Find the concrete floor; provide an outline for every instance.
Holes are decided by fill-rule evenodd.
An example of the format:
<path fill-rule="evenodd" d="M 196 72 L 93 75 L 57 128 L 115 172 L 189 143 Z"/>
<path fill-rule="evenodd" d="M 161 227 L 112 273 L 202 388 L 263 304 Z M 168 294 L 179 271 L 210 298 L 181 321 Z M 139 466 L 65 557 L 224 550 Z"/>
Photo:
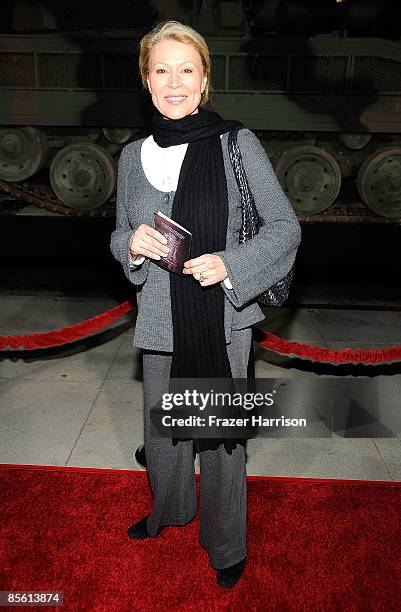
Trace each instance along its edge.
<path fill-rule="evenodd" d="M 96 467 L 120 469 L 139 469 L 134 458 L 135 449 L 143 442 L 141 352 L 132 345 L 134 319 L 132 314 L 126 316 L 106 331 L 93 338 L 59 349 L 6 353 L 0 355 L 0 463 Z M 260 438 L 249 441 L 247 448 L 247 474 L 258 475 L 401 481 L 401 440 L 399 429 L 394 437 L 349 437 L 346 431 L 337 431 L 329 438 Z M 374 348 L 401 344 L 401 312 L 283 308 L 265 310 L 267 318 L 260 326 L 287 339 L 333 348 L 349 347 Z M 0 335 L 11 335 L 55 329 L 81 321 L 116 305 L 113 300 L 101 298 L 79 298 L 48 296 L 1 295 Z M 295 378 L 304 387 L 321 376 L 351 378 L 366 382 L 367 395 L 373 394 L 381 406 L 398 416 L 401 385 L 401 365 L 358 369 L 312 366 L 307 362 L 283 358 L 265 350 L 255 343 L 257 377 Z"/>

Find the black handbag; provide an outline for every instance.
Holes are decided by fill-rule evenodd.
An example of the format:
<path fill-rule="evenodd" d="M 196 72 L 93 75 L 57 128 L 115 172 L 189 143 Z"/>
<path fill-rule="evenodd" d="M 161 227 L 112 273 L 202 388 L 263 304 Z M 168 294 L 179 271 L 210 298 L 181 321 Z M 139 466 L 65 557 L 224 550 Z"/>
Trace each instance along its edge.
<path fill-rule="evenodd" d="M 230 159 L 233 167 L 234 173 L 241 197 L 242 217 L 242 226 L 239 235 L 239 243 L 241 244 L 255 236 L 263 224 L 263 219 L 259 216 L 253 196 L 249 186 L 244 167 L 240 150 L 237 141 L 237 134 L 240 126 L 229 132 L 228 141 L 228 147 Z M 288 299 L 291 284 L 294 278 L 295 266 L 295 261 L 289 272 L 279 281 L 265 291 L 258 297 L 258 301 L 266 305 L 275 306 L 280 306 Z"/>

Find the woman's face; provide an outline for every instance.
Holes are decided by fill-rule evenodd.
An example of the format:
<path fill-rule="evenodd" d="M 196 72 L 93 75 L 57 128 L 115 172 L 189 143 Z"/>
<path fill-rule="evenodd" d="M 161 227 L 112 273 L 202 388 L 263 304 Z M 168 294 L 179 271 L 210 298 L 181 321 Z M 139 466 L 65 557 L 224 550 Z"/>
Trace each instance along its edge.
<path fill-rule="evenodd" d="M 192 45 L 169 39 L 158 42 L 152 49 L 149 60 L 149 71 L 147 83 L 152 96 L 152 102 L 165 117 L 172 119 L 179 119 L 187 115 L 197 113 L 201 98 L 201 93 L 204 89 L 207 79 L 203 75 L 203 68 L 201 58 L 198 52 Z"/>

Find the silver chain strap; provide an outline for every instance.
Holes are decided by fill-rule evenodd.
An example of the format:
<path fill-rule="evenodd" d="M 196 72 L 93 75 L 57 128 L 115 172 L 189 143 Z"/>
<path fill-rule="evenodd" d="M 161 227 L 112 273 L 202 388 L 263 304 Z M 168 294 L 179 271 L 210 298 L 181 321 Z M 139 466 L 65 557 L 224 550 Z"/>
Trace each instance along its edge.
<path fill-rule="evenodd" d="M 238 127 L 228 133 L 228 147 L 229 155 L 240 194 L 241 199 L 242 217 L 242 226 L 239 235 L 239 243 L 241 244 L 252 238 L 257 234 L 264 223 L 258 212 L 246 175 L 240 150 L 237 141 Z M 287 300 L 292 282 L 294 277 L 295 267 L 295 263 L 289 272 L 279 281 L 274 285 L 269 288 L 258 297 L 258 301 L 264 304 L 272 306 L 280 306 Z"/>

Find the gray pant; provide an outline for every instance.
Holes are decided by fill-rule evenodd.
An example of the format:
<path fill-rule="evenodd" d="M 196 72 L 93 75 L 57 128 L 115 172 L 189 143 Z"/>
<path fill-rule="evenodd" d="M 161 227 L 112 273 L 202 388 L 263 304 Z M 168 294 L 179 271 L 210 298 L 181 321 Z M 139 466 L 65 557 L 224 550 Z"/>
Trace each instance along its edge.
<path fill-rule="evenodd" d="M 147 529 L 153 538 L 161 525 L 185 525 L 197 515 L 197 505 L 192 441 L 180 442 L 174 447 L 170 438 L 161 437 L 150 422 L 150 408 L 156 404 L 163 393 L 168 391 L 172 354 L 145 350 L 143 357 L 144 409 L 144 438 L 148 473 L 153 496 L 153 507 L 147 521 Z M 200 452 L 200 526 L 199 541 L 208 553 L 210 565 L 217 570 L 237 563 L 246 556 L 246 524 L 247 498 L 245 452 L 244 447 L 238 444 L 230 456 L 221 444 L 216 450 L 208 450 Z M 231 343 L 226 345 L 233 377 L 246 378 L 252 334 L 251 327 L 237 331 L 233 330 Z"/>

